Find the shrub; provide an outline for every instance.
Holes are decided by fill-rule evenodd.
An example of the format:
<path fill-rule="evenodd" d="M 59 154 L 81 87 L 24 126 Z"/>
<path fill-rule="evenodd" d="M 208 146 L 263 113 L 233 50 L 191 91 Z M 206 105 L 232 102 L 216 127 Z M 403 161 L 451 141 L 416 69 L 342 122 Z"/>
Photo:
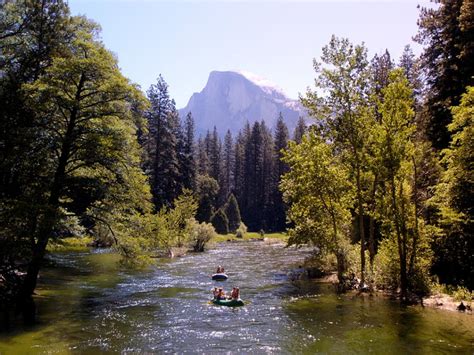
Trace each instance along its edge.
<path fill-rule="evenodd" d="M 247 233 L 247 226 L 242 222 L 241 221 L 236 231 L 236 237 L 239 238 L 244 238 Z"/>
<path fill-rule="evenodd" d="M 211 239 L 217 235 L 215 230 L 213 226 L 209 223 L 200 223 L 194 219 L 189 219 L 187 227 L 188 233 L 190 237 L 192 249 L 196 252 L 202 252 L 205 250 L 205 246 Z"/>
<path fill-rule="evenodd" d="M 225 213 L 222 209 L 219 209 L 211 218 L 211 222 L 215 229 L 217 233 L 225 235 L 229 233 L 228 219 Z"/>

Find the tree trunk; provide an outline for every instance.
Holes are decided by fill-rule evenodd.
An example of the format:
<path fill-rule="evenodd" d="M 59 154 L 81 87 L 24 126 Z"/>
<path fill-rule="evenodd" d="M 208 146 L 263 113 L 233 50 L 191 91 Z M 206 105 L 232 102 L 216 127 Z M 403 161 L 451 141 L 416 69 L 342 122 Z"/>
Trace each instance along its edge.
<path fill-rule="evenodd" d="M 357 167 L 356 177 L 357 189 L 358 210 L 359 226 L 359 230 L 361 247 L 360 251 L 361 259 L 361 282 L 360 284 L 362 288 L 365 281 L 365 239 L 364 222 L 363 220 L 364 216 L 363 212 L 362 189 L 360 179 L 360 167 Z"/>
<path fill-rule="evenodd" d="M 391 172 L 390 180 L 391 184 L 391 192 L 393 215 L 394 221 L 397 239 L 398 251 L 399 255 L 400 277 L 401 300 L 405 302 L 407 295 L 407 287 L 406 264 L 405 250 L 403 244 L 401 233 L 400 220 L 396 199 L 396 189 L 395 180 L 393 172 Z"/>
<path fill-rule="evenodd" d="M 413 156 L 414 178 L 414 182 L 413 186 L 414 192 L 413 191 L 414 201 L 414 211 L 415 223 L 414 234 L 413 238 L 412 249 L 410 257 L 409 268 L 408 272 L 411 276 L 414 272 L 414 268 L 416 257 L 416 253 L 417 245 L 419 237 L 418 214 L 419 209 L 418 192 L 418 188 L 417 181 L 418 177 L 417 172 L 417 167 L 415 158 Z"/>
<path fill-rule="evenodd" d="M 371 205 L 372 203 L 371 212 L 369 218 L 369 247 L 370 263 L 370 267 L 372 274 L 373 272 L 373 267 L 375 255 L 375 220 L 373 216 L 375 209 L 376 202 L 375 199 L 376 190 L 377 188 L 378 178 L 377 174 L 375 174 L 374 179 L 371 196 Z"/>

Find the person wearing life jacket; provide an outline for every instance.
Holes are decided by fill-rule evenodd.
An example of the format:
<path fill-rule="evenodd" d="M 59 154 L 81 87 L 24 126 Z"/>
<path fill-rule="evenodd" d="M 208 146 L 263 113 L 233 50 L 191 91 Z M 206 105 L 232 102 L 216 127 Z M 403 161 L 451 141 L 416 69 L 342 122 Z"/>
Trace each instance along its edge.
<path fill-rule="evenodd" d="M 213 292 L 212 290 L 213 296 L 213 298 L 216 300 L 218 297 L 219 291 L 217 287 L 214 287 Z"/>
<path fill-rule="evenodd" d="M 220 273 L 224 273 L 224 268 L 223 267 L 219 265 L 217 268 L 217 269 L 216 273 L 219 274 Z"/>
<path fill-rule="evenodd" d="M 219 288 L 217 296 L 217 300 L 225 300 L 226 296 L 225 295 L 225 291 L 221 288 Z"/>
<path fill-rule="evenodd" d="M 233 287 L 231 295 L 231 299 L 236 300 L 238 300 L 240 298 L 240 294 L 239 289 L 238 287 Z"/>

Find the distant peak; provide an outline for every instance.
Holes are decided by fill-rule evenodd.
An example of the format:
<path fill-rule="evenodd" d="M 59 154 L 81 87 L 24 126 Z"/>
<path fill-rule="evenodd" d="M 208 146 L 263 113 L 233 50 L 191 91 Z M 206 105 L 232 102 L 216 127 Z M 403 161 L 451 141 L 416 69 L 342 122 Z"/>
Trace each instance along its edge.
<path fill-rule="evenodd" d="M 263 88 L 267 88 L 273 91 L 275 91 L 284 96 L 287 97 L 282 88 L 275 84 L 273 82 L 266 78 L 250 72 L 248 71 L 238 71 L 237 73 L 243 76 L 256 85 L 261 87 Z"/>
<path fill-rule="evenodd" d="M 250 72 L 241 70 L 235 71 L 230 70 L 226 71 L 215 70 L 210 72 L 209 78 L 227 78 L 235 76 L 242 77 L 259 87 L 268 94 L 276 93 L 284 98 L 288 99 L 288 97 L 285 93 L 283 89 L 268 79 L 266 78 Z"/>

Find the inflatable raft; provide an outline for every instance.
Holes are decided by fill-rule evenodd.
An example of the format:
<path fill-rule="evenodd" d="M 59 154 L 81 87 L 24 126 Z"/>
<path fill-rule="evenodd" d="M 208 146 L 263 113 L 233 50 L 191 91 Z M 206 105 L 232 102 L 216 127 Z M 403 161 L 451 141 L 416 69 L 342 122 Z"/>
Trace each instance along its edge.
<path fill-rule="evenodd" d="M 216 305 L 232 307 L 237 307 L 244 306 L 244 302 L 240 299 L 220 300 L 213 299 L 215 300 L 212 300 L 212 303 Z"/>
<path fill-rule="evenodd" d="M 224 273 L 217 273 L 212 275 L 212 280 L 227 280 L 228 278 L 228 276 Z"/>

